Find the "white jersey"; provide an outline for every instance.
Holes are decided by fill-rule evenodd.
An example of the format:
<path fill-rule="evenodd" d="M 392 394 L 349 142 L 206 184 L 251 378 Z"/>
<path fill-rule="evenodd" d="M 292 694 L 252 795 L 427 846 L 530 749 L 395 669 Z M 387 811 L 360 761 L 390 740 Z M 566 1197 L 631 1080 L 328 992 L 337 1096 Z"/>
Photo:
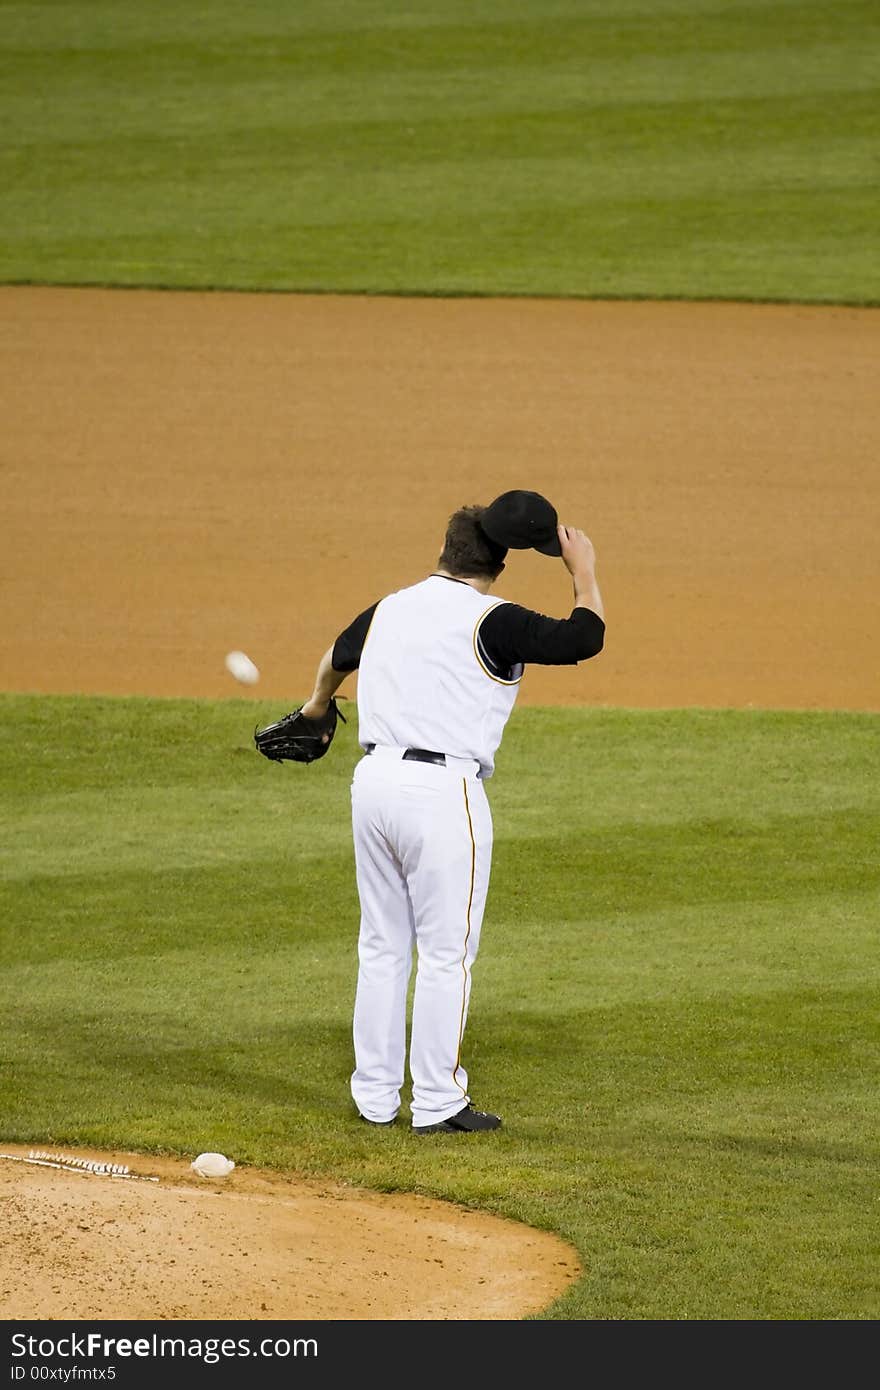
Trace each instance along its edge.
<path fill-rule="evenodd" d="M 495 755 L 518 692 L 522 668 L 512 671 L 508 680 L 492 674 L 480 651 L 479 627 L 486 614 L 505 600 L 482 594 L 467 583 L 432 575 L 421 582 L 385 597 L 376 607 L 360 659 L 357 696 L 360 743 L 421 748 L 479 761 L 483 779 L 492 775 Z"/>

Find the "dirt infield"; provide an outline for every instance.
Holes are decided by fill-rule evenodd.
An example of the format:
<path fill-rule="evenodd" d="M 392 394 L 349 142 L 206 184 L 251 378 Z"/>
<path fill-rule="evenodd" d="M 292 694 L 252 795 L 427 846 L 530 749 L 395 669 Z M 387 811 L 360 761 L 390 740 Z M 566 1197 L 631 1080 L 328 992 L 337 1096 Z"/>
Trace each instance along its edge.
<path fill-rule="evenodd" d="M 263 671 L 254 694 L 284 702 L 307 694 L 318 658 L 341 627 L 377 596 L 420 578 L 435 562 L 449 512 L 518 485 L 541 491 L 595 540 L 609 626 L 605 653 L 582 669 L 527 671 L 519 699 L 529 703 L 880 709 L 878 588 L 880 311 L 846 308 L 350 298 L 0 288 L 0 364 L 4 393 L 0 689 L 220 696 L 243 693 L 223 668 L 224 653 L 241 647 Z M 561 564 L 529 552 L 514 554 L 497 592 L 554 613 L 567 612 L 570 588 Z"/>
<path fill-rule="evenodd" d="M 879 709 L 880 311 L 826 308 L 397 299 L 0 289 L 4 553 L 0 578 L 0 690 L 277 698 L 279 711 L 309 691 L 319 655 L 360 609 L 433 568 L 450 511 L 518 486 L 545 492 L 567 522 L 587 528 L 596 545 L 609 629 L 605 653 L 581 669 L 528 670 L 519 699 L 526 703 Z M 546 1235 L 421 1199 L 355 1193 L 237 1171 L 220 1189 L 168 1160 L 156 1187 L 0 1163 L 0 1187 L 9 1216 L 0 1248 L 0 1303 L 5 1317 L 99 1317 L 416 1318 L 517 1318 L 548 1304 L 578 1272 L 573 1252 Z M 568 612 L 570 587 L 559 561 L 514 553 L 498 593 L 552 613 Z M 236 687 L 222 663 L 231 648 L 245 649 L 263 672 L 257 688 Z M 108 1258 L 118 1270 L 134 1260 L 138 1276 L 108 1283 Z M 239 1284 L 224 1287 L 231 1258 Z"/>
<path fill-rule="evenodd" d="M 199 1178 L 184 1161 L 64 1148 L 62 1155 L 124 1164 L 138 1177 L 121 1179 L 0 1159 L 0 1202 L 4 1215 L 0 1237 L 0 1314 L 7 1320 L 55 1319 L 452 1320 L 512 1320 L 537 1311 L 575 1279 L 581 1267 L 571 1248 L 556 1238 L 517 1223 L 416 1196 L 372 1193 L 239 1168 L 222 1181 Z M 4 1154 L 27 1156 L 28 1148 L 0 1146 Z M 141 1179 L 158 1175 L 158 1184 Z"/>

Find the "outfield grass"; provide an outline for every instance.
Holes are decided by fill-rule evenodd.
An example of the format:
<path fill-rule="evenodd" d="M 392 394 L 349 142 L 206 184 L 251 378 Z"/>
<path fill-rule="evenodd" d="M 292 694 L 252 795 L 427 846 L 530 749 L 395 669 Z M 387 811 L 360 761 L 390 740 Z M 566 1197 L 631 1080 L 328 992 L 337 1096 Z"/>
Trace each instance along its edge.
<path fill-rule="evenodd" d="M 449 0 L 442 6 L 391 0 L 252 0 L 248 3 L 106 0 L 22 3 L 0 2 L 0 281 L 402 292 L 762 299 L 877 303 L 880 298 L 876 197 L 880 10 L 874 0 L 486 0 Z"/>
<path fill-rule="evenodd" d="M 188 1155 L 217 1147 L 237 1160 L 455 1199 L 560 1232 L 579 1249 L 586 1275 L 545 1316 L 562 1319 L 876 1319 L 880 1313 L 880 1208 L 877 1201 L 878 946 L 880 791 L 876 714 L 516 710 L 489 791 L 497 828 L 494 872 L 465 1048 L 476 1102 L 500 1109 L 506 1128 L 479 1140 L 416 1139 L 405 1129 L 363 1132 L 348 1098 L 357 916 L 346 790 L 356 755 L 355 724 L 342 728 L 330 759 L 315 768 L 267 765 L 251 748 L 254 721 L 282 711 L 238 700 L 217 703 L 0 696 L 0 761 L 4 828 L 0 1138 L 28 1143 L 109 1145 Z"/>

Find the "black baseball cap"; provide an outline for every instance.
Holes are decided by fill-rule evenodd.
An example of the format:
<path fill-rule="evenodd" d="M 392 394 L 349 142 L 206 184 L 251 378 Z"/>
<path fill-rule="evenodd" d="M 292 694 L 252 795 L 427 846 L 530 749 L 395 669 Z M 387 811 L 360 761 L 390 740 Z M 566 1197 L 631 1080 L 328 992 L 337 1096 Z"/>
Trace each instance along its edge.
<path fill-rule="evenodd" d="M 501 495 L 485 508 L 479 519 L 479 524 L 492 541 L 515 550 L 531 548 L 550 556 L 560 556 L 562 552 L 557 530 L 558 518 L 556 510 L 546 498 L 536 492 L 521 490 L 511 490 Z"/>

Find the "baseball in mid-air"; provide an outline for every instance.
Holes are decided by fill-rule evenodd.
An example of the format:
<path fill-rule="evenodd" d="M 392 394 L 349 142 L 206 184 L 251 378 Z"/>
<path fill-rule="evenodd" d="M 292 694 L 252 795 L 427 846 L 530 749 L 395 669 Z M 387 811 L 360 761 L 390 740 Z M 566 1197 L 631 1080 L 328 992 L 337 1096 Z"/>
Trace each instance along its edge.
<path fill-rule="evenodd" d="M 259 679 L 259 670 L 252 660 L 242 651 L 238 650 L 228 652 L 225 658 L 225 667 L 233 677 L 242 684 L 251 685 L 256 684 Z"/>

